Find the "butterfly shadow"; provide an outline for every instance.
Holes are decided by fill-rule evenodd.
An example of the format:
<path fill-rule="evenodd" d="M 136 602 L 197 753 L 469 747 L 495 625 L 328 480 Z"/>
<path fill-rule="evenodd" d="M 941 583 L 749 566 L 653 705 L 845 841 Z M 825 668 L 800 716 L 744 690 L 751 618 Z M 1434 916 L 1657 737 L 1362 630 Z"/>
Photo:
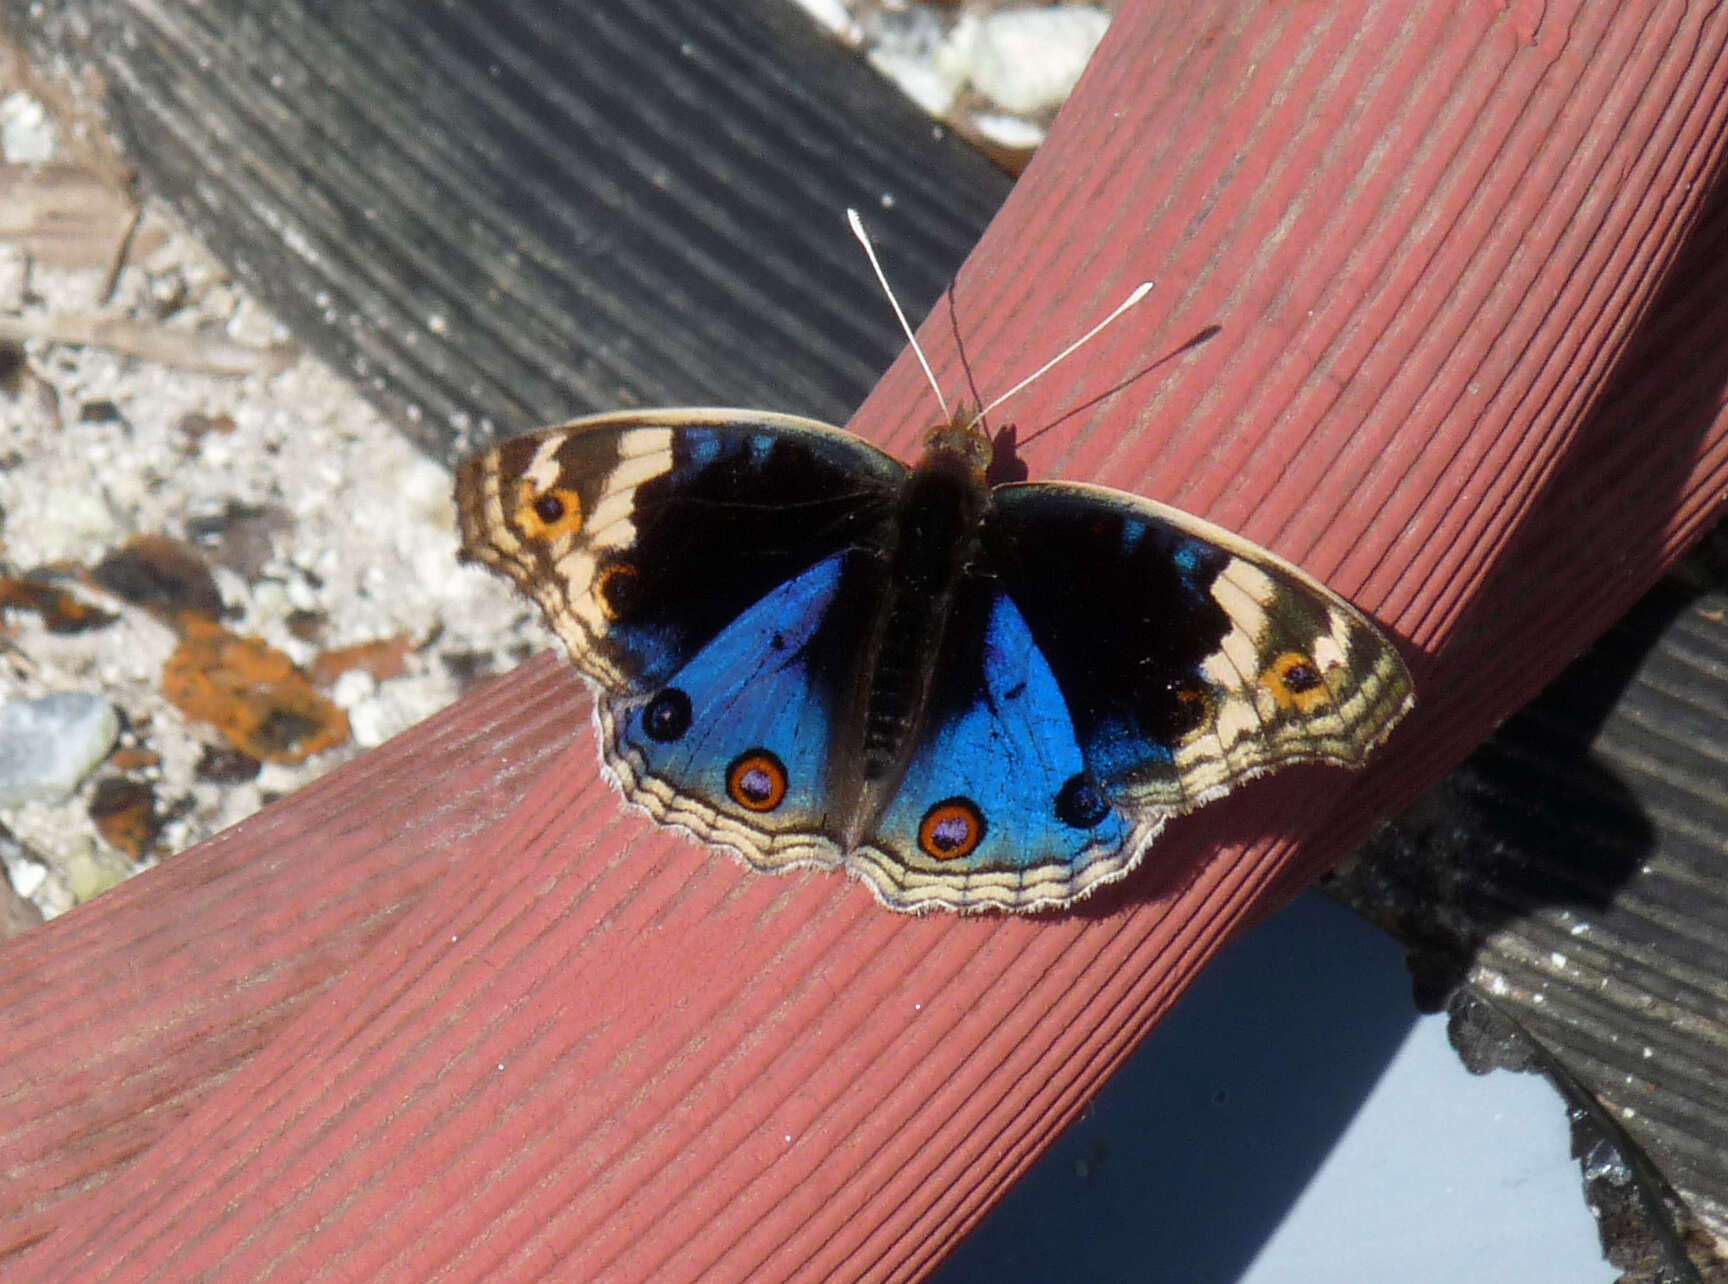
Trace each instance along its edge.
<path fill-rule="evenodd" d="M 1589 915 L 1604 913 L 1654 851 L 1659 837 L 1641 794 L 1601 755 L 1600 745 L 1663 634 L 1689 609 L 1695 597 L 1666 582 L 1640 602 L 1629 615 L 1469 757 L 1359 850 L 1324 885 L 1329 894 L 1385 928 L 1408 947 L 1417 1007 L 1436 1012 L 1468 977 L 1483 941 L 1529 915 L 1557 909 Z"/>
<path fill-rule="evenodd" d="M 1706 606 L 1719 610 L 1727 560 L 1711 568 L 1696 558 L 1657 584 L 1522 710 L 1339 871 L 1327 890 L 1405 942 L 1418 1006 L 1450 1013 L 1454 1044 L 1475 1070 L 1505 1064 L 1543 1070 L 1570 1101 L 1595 1104 L 1624 1089 L 1609 1071 L 1617 1047 L 1639 1038 L 1640 1015 L 1613 997 L 1612 979 L 1640 992 L 1652 977 L 1715 968 L 1706 943 L 1728 933 L 1728 898 L 1696 890 L 1722 885 L 1728 861 L 1697 834 L 1728 832 L 1728 812 L 1718 791 L 1694 787 L 1728 752 L 1728 683 L 1697 661 Z M 1728 395 L 1728 275 L 1719 248 L 1728 234 L 1728 187 L 1719 174 L 1698 221 L 1608 382 L 1457 627 L 1450 647 L 1418 675 L 1419 689 L 1468 688 L 1475 674 L 1493 674 L 1512 622 L 1558 599 L 1577 617 L 1605 616 L 1615 608 L 1615 585 L 1653 580 L 1670 559 L 1670 529 L 1696 495 L 1694 473 Z M 1529 1054 L 1486 1052 L 1472 1030 L 1483 995 L 1469 980 L 1478 967 L 1500 976 L 1507 959 L 1564 955 L 1581 931 L 1591 943 L 1580 968 L 1520 975 L 1507 997 L 1486 999 Z M 1687 1057 L 1721 1075 L 1716 998 L 1692 996 L 1692 1016 L 1717 1033 L 1700 1038 L 1671 1066 L 1653 1056 L 1637 1115 L 1658 1117 L 1702 1092 Z M 1635 1242 L 1657 1241 L 1685 1279 L 1678 1237 L 1658 1196 L 1646 1192 L 1641 1212 L 1604 1221 Z M 1609 1139 L 1636 1174 L 1669 1172 L 1664 1133 L 1609 1121 Z M 1591 566 L 1600 568 L 1602 585 L 1578 584 Z M 1569 618 L 1553 626 L 1562 635 L 1577 627 Z"/>

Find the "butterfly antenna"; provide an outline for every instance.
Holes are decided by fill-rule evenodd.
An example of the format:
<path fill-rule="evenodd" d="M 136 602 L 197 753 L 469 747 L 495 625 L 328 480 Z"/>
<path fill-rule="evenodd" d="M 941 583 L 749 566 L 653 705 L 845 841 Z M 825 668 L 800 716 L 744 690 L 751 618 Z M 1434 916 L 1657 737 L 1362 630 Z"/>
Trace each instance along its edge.
<path fill-rule="evenodd" d="M 904 333 L 933 390 L 945 422 L 951 421 L 952 415 L 930 365 L 916 338 L 904 312 L 886 278 L 874 248 L 856 210 L 849 207 L 846 212 L 850 227 L 862 246 L 879 282 L 901 325 Z"/>
<path fill-rule="evenodd" d="M 978 411 L 967 428 L 977 428 L 989 413 L 1047 373 L 1090 341 L 1130 309 L 1142 301 L 1154 287 L 1154 282 L 1146 281 L 1137 286 L 1111 313 L 1050 360 Z"/>

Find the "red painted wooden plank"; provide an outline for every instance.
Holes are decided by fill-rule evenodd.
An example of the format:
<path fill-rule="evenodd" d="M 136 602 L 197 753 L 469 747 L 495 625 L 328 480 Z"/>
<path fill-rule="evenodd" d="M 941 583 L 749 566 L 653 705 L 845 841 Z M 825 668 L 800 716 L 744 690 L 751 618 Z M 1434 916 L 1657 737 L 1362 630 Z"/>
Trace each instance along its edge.
<path fill-rule="evenodd" d="M 1173 826 L 1144 871 L 1072 914 L 1028 919 L 895 918 L 836 876 L 756 877 L 620 812 L 598 782 L 586 737 L 546 771 L 549 746 L 584 710 L 567 675 L 541 665 L 155 875 L 6 949 L 5 969 L 39 968 L 39 998 L 8 998 L 0 1119 L 16 1216 L 4 1222 L 22 1276 L 281 1275 L 632 1278 L 905 1278 L 932 1264 L 1083 1102 L 1219 946 L 1426 785 L 1625 607 L 1717 509 L 1728 491 L 1728 428 L 1707 371 L 1725 368 L 1722 257 L 1702 252 L 1657 290 L 1686 234 L 1707 251 L 1721 225 L 1695 226 L 1720 164 L 1728 67 L 1719 15 L 1581 2 L 1539 5 L 1128 5 L 1069 112 L 956 285 L 954 311 L 982 389 L 1005 387 L 1146 275 L 1161 281 L 1153 302 L 1011 409 L 1023 425 L 1069 416 L 1028 452 L 1038 475 L 1084 476 L 1183 504 L 1297 559 L 1409 639 L 1421 704 L 1368 772 L 1291 771 Z M 931 415 L 926 394 L 902 361 L 859 413 L 855 428 L 904 448 Z M 938 367 L 957 373 L 944 312 L 926 330 Z M 1131 378 L 1211 324 L 1224 331 L 1194 353 Z"/>
<path fill-rule="evenodd" d="M 52 1230 L 75 1202 L 158 1141 L 393 929 L 397 916 L 464 864 L 522 790 L 585 729 L 577 681 L 547 655 L 359 761 L 41 930 L 16 939 L 0 954 L 6 1055 L 0 1070 L 0 1211 L 0 1258 Z"/>

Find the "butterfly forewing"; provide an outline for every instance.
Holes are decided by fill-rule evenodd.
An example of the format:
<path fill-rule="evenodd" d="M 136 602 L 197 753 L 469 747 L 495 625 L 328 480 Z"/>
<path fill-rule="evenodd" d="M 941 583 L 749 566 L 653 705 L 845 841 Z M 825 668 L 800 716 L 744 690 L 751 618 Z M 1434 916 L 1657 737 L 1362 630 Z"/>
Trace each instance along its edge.
<path fill-rule="evenodd" d="M 613 695 L 650 694 L 745 609 L 825 557 L 850 546 L 877 544 L 907 468 L 859 439 L 810 420 L 764 413 L 694 410 L 599 416 L 514 438 L 464 464 L 456 486 L 463 555 L 503 571 L 535 598 L 581 670 Z"/>

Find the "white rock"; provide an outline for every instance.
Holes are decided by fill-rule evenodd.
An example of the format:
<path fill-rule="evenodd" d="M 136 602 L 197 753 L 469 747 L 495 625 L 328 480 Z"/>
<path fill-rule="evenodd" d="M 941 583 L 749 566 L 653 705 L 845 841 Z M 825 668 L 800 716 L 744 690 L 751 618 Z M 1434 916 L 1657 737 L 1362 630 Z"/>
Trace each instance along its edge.
<path fill-rule="evenodd" d="M 930 115 L 941 116 L 948 112 L 965 83 L 967 71 L 964 61 L 941 56 L 949 37 L 943 21 L 927 8 L 914 8 L 904 12 L 882 11 L 876 14 L 866 34 L 871 43 L 867 61 Z"/>
<path fill-rule="evenodd" d="M 20 90 L 0 100 L 0 148 L 8 161 L 19 163 L 40 163 L 52 160 L 55 152 L 55 130 L 42 104 Z"/>
<path fill-rule="evenodd" d="M 870 51 L 867 57 L 868 62 L 926 113 L 933 116 L 944 116 L 952 107 L 962 81 L 953 75 L 948 64 L 939 63 L 922 54 L 880 47 Z"/>
<path fill-rule="evenodd" d="M 51 561 L 74 561 L 93 560 L 102 550 L 124 537 L 125 529 L 103 491 L 87 483 L 56 486 L 33 511 L 13 512 L 17 518 L 16 529 L 28 534 L 30 560 Z"/>
<path fill-rule="evenodd" d="M 279 580 L 265 579 L 252 586 L 250 592 L 249 619 L 258 627 L 284 618 L 294 609 L 286 588 Z"/>
<path fill-rule="evenodd" d="M 1027 150 L 1037 149 L 1045 139 L 1045 130 L 1032 122 L 1015 115 L 999 112 L 978 112 L 973 115 L 972 124 L 985 138 L 1004 148 Z"/>
<path fill-rule="evenodd" d="M 346 711 L 351 711 L 362 701 L 371 697 L 377 690 L 377 681 L 371 673 L 361 668 L 354 668 L 342 673 L 337 679 L 330 693 L 333 703 Z"/>
<path fill-rule="evenodd" d="M 104 698 L 84 692 L 62 692 L 31 700 L 15 699 L 0 706 L 0 806 L 13 806 L 31 799 L 56 802 L 69 796 L 83 778 L 109 753 L 121 727 L 115 708 Z"/>
<path fill-rule="evenodd" d="M 27 899 L 32 898 L 48 878 L 48 867 L 33 858 L 18 854 L 6 863 L 6 872 L 13 889 L 18 896 Z"/>
<path fill-rule="evenodd" d="M 971 86 L 1009 113 L 1034 114 L 1057 107 L 1068 96 L 1107 28 L 1111 18 L 1103 10 L 1090 7 L 1067 7 L 1052 9 L 1002 10 L 977 21 L 975 29 L 963 20 L 951 36 L 951 57 L 963 65 Z"/>

